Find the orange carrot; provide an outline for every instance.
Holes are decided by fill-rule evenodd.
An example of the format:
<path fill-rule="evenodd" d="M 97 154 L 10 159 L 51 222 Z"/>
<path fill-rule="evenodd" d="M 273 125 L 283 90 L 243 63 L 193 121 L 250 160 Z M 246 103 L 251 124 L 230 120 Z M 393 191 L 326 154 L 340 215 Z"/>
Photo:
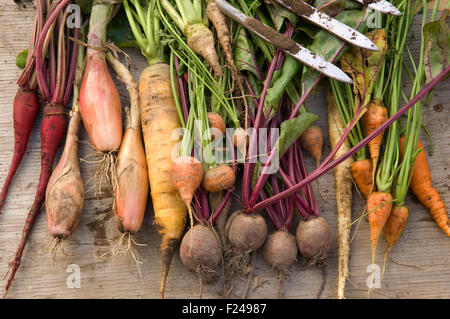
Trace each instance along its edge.
<path fill-rule="evenodd" d="M 179 192 L 181 198 L 186 205 L 190 216 L 191 228 L 193 227 L 193 217 L 191 205 L 192 199 L 194 194 L 196 190 L 200 185 L 202 181 L 203 175 L 203 169 L 202 165 L 195 157 L 185 156 L 180 156 L 174 160 L 170 167 L 170 174 L 173 184 Z"/>
<path fill-rule="evenodd" d="M 225 134 L 226 130 L 226 125 L 224 120 L 220 114 L 213 112 L 208 112 L 207 115 L 209 124 L 211 131 L 211 141 L 215 140 L 216 134 L 220 136 L 219 131 L 220 131 L 222 137 Z"/>
<path fill-rule="evenodd" d="M 447 236 L 450 236 L 450 222 L 445 205 L 439 193 L 432 185 L 432 177 L 428 165 L 425 152 L 422 150 L 415 159 L 411 180 L 410 186 L 413 192 L 424 206 L 427 208 L 438 226 L 445 232 Z M 400 139 L 400 153 L 403 154 L 404 148 L 405 138 L 403 135 Z M 423 145 L 419 139 L 418 141 L 417 150 L 423 149 Z"/>
<path fill-rule="evenodd" d="M 369 104 L 367 110 L 363 116 L 363 124 L 365 128 L 366 135 L 370 134 L 386 121 L 388 118 L 388 112 L 381 99 L 373 99 Z M 383 138 L 383 131 L 379 135 L 369 142 L 369 149 L 372 160 L 373 173 L 375 171 L 379 156 L 381 143 Z"/>
<path fill-rule="evenodd" d="M 371 235 L 372 261 L 373 264 L 375 260 L 375 254 L 378 241 L 381 233 L 388 219 L 392 209 L 393 201 L 393 197 L 390 193 L 384 192 L 372 192 L 368 199 L 367 206 L 367 210 L 369 213 L 369 219 Z"/>
<path fill-rule="evenodd" d="M 385 236 L 388 246 L 386 250 L 386 255 L 390 251 L 400 237 L 403 231 L 406 226 L 409 215 L 409 210 L 405 205 L 393 206 L 393 208 L 387 221 L 385 225 Z"/>
<path fill-rule="evenodd" d="M 322 133 L 321 128 L 316 125 L 312 125 L 300 136 L 300 141 L 302 148 L 308 151 L 313 157 L 316 161 L 316 165 L 319 166 L 322 155 L 323 137 Z"/>
<path fill-rule="evenodd" d="M 372 163 L 368 158 L 363 160 L 359 160 L 354 162 L 351 167 L 351 171 L 354 179 L 360 190 L 366 198 L 369 198 L 370 193 L 373 191 L 373 182 L 372 167 Z"/>
<path fill-rule="evenodd" d="M 205 174 L 202 182 L 202 186 L 208 191 L 213 192 L 218 192 L 229 188 L 233 186 L 235 182 L 235 175 L 233 169 L 229 166 L 225 164 L 222 164 L 215 167 L 208 169 Z"/>
<path fill-rule="evenodd" d="M 180 194 L 181 198 L 185 203 L 188 207 L 191 204 L 192 198 L 195 191 L 200 185 L 203 177 L 203 168 L 200 162 L 196 158 L 188 156 L 181 156 L 174 160 L 174 161 L 170 168 L 170 172 L 173 183 L 178 190 Z"/>
<path fill-rule="evenodd" d="M 387 257 L 389 253 L 402 234 L 406 226 L 409 216 L 409 212 L 408 208 L 404 205 L 395 205 L 392 210 L 390 215 L 385 225 L 385 238 L 387 243 L 387 247 L 385 252 L 383 268 L 382 273 L 382 278 L 385 271 Z"/>

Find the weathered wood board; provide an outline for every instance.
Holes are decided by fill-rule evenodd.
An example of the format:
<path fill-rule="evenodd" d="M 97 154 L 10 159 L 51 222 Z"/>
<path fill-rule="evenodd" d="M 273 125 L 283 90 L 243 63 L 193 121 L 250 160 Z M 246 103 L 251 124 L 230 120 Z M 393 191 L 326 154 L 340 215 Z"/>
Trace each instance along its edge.
<path fill-rule="evenodd" d="M 159 254 L 159 237 L 153 224 L 154 218 L 150 205 L 142 228 L 135 240 L 148 245 L 140 250 L 144 263 L 141 267 L 142 279 L 136 268 L 130 261 L 99 257 L 110 248 L 118 234 L 110 217 L 111 197 L 96 199 L 92 190 L 87 191 L 85 206 L 78 229 L 63 247 L 68 256 L 60 254 L 53 265 L 50 255 L 39 251 L 51 241 L 47 227 L 44 209 L 38 218 L 29 242 L 25 250 L 21 266 L 8 296 L 12 298 L 158 298 L 161 266 Z M 392 252 L 392 258 L 399 263 L 414 265 L 409 267 L 388 261 L 387 269 L 380 287 L 371 293 L 371 298 L 450 298 L 450 241 L 432 220 L 430 216 L 411 194 L 406 198 L 411 214 L 404 234 Z M 18 5 L 11 0 L 0 0 L 0 128 L 0 181 L 3 185 L 13 151 L 12 103 L 17 87 L 15 82 L 21 72 L 15 65 L 15 56 L 27 47 L 33 16 L 33 5 L 29 3 Z M 40 120 L 35 124 L 26 154 L 13 182 L 0 219 L 0 275 L 5 274 L 17 248 L 28 210 L 32 202 L 39 177 L 40 145 L 39 132 Z M 441 82 L 436 89 L 429 107 L 424 107 L 424 124 L 430 129 L 434 139 L 435 151 L 429 162 L 436 187 L 449 208 L 450 148 L 450 78 Z M 366 282 L 369 275 L 367 268 L 370 263 L 370 242 L 368 222 L 363 219 L 358 228 L 353 229 L 354 237 L 351 245 L 350 268 L 350 278 L 347 284 L 346 294 L 347 298 L 365 298 L 367 290 Z M 328 278 L 322 298 L 335 298 L 337 271 L 335 235 L 336 223 L 336 210 L 333 172 L 329 172 L 320 179 L 323 199 L 318 196 L 322 215 L 326 218 L 333 230 L 334 240 L 328 270 Z M 292 268 L 292 275 L 283 282 L 284 298 L 315 298 L 322 279 L 319 270 L 302 266 L 300 261 Z M 184 268 L 178 256 L 174 257 L 167 285 L 166 298 L 194 298 L 199 295 L 199 286 L 196 276 Z M 277 276 L 258 256 L 255 272 L 259 284 L 256 289 L 250 289 L 248 298 L 277 298 L 279 290 Z M 324 154 L 330 153 L 324 88 L 323 84 L 309 101 L 312 110 L 321 116 L 317 123 L 323 128 L 325 142 Z M 72 264 L 79 265 L 81 272 L 81 288 L 71 288 L 67 287 L 68 268 Z M 131 69 L 136 79 L 146 63 L 137 51 L 131 50 L 132 64 Z M 83 159 L 92 152 L 84 128 L 81 133 L 80 155 Z M 219 298 L 220 284 L 204 286 L 203 298 Z M 364 202 L 354 191 L 353 220 L 363 212 Z M 81 169 L 85 180 L 92 176 L 94 165 L 81 161 Z M 376 261 L 382 267 L 384 243 L 380 243 Z M 244 284 L 245 278 L 236 281 L 236 297 L 240 295 Z M 127 94 L 123 85 L 119 84 L 123 106 L 127 104 Z M 419 42 L 410 43 L 412 51 L 417 57 Z M 314 161 L 306 154 L 309 171 L 314 168 Z M 417 17 L 414 29 L 417 39 L 420 17 Z M 429 140 L 423 135 L 424 146 L 429 150 Z M 1 282 L 1 293 L 6 282 Z"/>

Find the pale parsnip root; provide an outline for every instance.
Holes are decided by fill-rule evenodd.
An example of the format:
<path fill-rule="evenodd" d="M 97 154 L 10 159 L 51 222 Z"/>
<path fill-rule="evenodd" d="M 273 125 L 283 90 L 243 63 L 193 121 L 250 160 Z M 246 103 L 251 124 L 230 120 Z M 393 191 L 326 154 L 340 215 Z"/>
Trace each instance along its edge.
<path fill-rule="evenodd" d="M 214 45 L 214 38 L 212 33 L 205 25 L 201 24 L 194 24 L 188 26 L 186 31 L 187 39 L 187 43 L 190 48 L 196 53 L 203 57 L 206 61 L 212 68 L 216 77 L 222 77 L 222 71 L 219 63 L 219 59 L 216 52 Z"/>
<path fill-rule="evenodd" d="M 348 277 L 348 265 L 350 249 L 350 229 L 352 206 L 352 179 L 351 168 L 354 158 L 350 157 L 335 168 L 336 197 L 337 207 L 337 221 L 338 271 L 338 278 L 337 299 L 345 299 L 344 294 L 346 281 Z M 328 92 L 328 118 L 331 146 L 333 149 L 341 137 L 345 129 L 335 102 L 331 92 Z M 335 154 L 334 158 L 338 158 L 351 149 L 347 140 Z"/>

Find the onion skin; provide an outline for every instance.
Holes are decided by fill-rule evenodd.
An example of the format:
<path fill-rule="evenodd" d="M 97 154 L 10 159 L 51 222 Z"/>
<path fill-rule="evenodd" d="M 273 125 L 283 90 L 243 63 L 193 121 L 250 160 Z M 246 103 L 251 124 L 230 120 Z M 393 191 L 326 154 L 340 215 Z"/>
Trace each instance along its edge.
<path fill-rule="evenodd" d="M 116 168 L 118 176 L 118 182 L 115 191 L 115 214 L 118 227 L 121 232 L 125 232 L 136 233 L 141 228 L 146 208 L 147 200 L 149 192 L 149 183 L 147 175 L 147 165 L 140 131 L 133 128 L 128 128 L 125 132 L 120 150 L 117 157 L 117 163 Z"/>
<path fill-rule="evenodd" d="M 78 142 L 77 135 L 80 118 L 79 113 L 74 113 L 73 117 L 70 122 L 65 145 L 61 158 L 54 170 L 47 185 L 45 202 L 46 206 L 46 214 L 49 230 L 52 236 L 64 239 L 70 236 L 77 227 L 84 203 L 84 187 L 80 171 L 78 159 Z"/>
<path fill-rule="evenodd" d="M 108 70 L 104 53 L 89 49 L 87 53 L 86 66 L 84 75 L 81 86 L 80 97 L 80 112 L 91 143 L 95 149 L 104 152 L 117 150 L 120 146 L 122 138 L 122 115 L 120 98 L 118 91 Z"/>

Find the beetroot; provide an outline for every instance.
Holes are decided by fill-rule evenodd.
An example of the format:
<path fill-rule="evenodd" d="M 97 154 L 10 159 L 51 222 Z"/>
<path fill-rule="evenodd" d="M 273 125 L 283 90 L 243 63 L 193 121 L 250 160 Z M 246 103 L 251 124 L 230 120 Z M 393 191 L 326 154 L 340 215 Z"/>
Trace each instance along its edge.
<path fill-rule="evenodd" d="M 296 233 L 297 246 L 302 256 L 312 263 L 318 265 L 325 264 L 328 256 L 328 253 L 331 247 L 332 241 L 332 237 L 330 229 L 326 220 L 320 217 L 319 217 L 305 221 L 300 221 L 297 228 Z"/>
<path fill-rule="evenodd" d="M 189 230 L 183 237 L 180 247 L 180 257 L 183 264 L 189 269 L 196 272 L 202 281 L 203 282 L 212 282 L 215 278 L 215 269 L 221 260 L 222 256 L 222 251 L 218 239 L 208 226 L 198 224 Z"/>
<path fill-rule="evenodd" d="M 16 171 L 20 164 L 25 153 L 32 127 L 39 109 L 39 103 L 38 98 L 35 92 L 23 88 L 19 88 L 15 97 L 13 107 L 14 135 L 14 151 L 11 165 L 0 196 L 0 212 L 5 201 L 9 186 L 14 176 Z"/>
<path fill-rule="evenodd" d="M 226 235 L 231 245 L 242 251 L 249 253 L 255 251 L 263 245 L 267 235 L 267 226 L 263 217 L 257 213 L 245 214 L 240 210 L 233 213 L 228 219 L 225 230 Z"/>
<path fill-rule="evenodd" d="M 298 252 L 296 244 L 296 240 L 294 236 L 287 232 L 282 230 L 278 230 L 269 236 L 265 243 L 262 251 L 264 260 L 270 265 L 275 268 L 281 271 L 286 271 L 290 265 L 294 263 L 296 260 Z"/>

